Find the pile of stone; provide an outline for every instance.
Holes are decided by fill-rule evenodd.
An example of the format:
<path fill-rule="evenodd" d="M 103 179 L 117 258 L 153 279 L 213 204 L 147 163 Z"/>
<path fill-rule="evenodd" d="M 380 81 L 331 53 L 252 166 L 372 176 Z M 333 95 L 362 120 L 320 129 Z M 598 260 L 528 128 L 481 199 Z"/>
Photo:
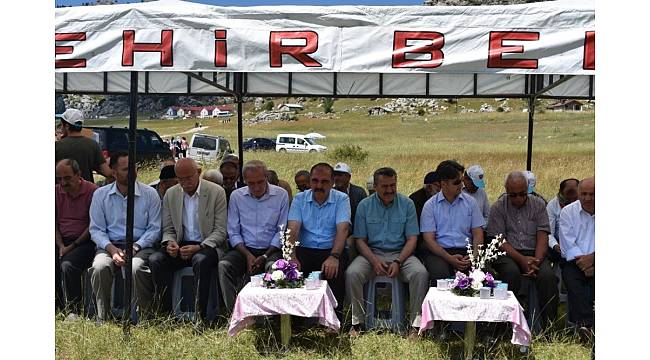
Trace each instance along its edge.
<path fill-rule="evenodd" d="M 479 112 L 493 112 L 495 111 L 493 107 L 490 105 L 486 103 L 485 103 L 480 106 Z"/>
<path fill-rule="evenodd" d="M 388 103 L 384 105 L 384 108 L 391 110 L 395 112 L 410 114 L 415 114 L 422 108 L 430 112 L 434 112 L 440 108 L 436 99 L 414 98 L 397 98 Z"/>
<path fill-rule="evenodd" d="M 256 115 L 253 119 L 248 119 L 244 121 L 249 125 L 258 124 L 269 123 L 273 121 L 292 121 L 297 119 L 294 115 L 286 112 L 268 111 L 262 111 Z"/>

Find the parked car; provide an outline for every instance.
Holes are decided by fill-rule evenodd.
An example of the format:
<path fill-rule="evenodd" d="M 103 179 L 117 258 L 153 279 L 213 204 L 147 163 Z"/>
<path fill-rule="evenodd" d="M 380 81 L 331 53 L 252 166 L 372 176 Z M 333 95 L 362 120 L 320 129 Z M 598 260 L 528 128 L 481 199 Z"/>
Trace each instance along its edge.
<path fill-rule="evenodd" d="M 275 150 L 276 146 L 275 140 L 267 138 L 250 138 L 243 142 L 242 147 L 244 151 L 249 150 L 257 151 L 258 150 Z"/>
<path fill-rule="evenodd" d="M 136 129 L 136 161 L 138 162 L 154 160 L 158 161 L 173 157 L 171 151 L 158 134 L 154 131 L 146 129 Z M 128 141 L 129 128 L 107 127 L 99 127 L 89 126 L 84 128 L 84 131 L 92 131 L 91 137 L 98 141 L 104 157 L 108 159 L 111 153 L 119 150 L 128 151 L 129 146 Z"/>
<path fill-rule="evenodd" d="M 223 137 L 219 136 L 203 134 L 194 134 L 189 144 L 187 155 L 190 158 L 203 162 L 215 162 L 221 159 L 225 155 L 233 153 L 228 140 Z"/>
<path fill-rule="evenodd" d="M 321 152 L 326 151 L 327 147 L 320 145 L 316 144 L 313 138 L 298 134 L 278 134 L 276 141 L 276 151 L 281 152 Z"/>

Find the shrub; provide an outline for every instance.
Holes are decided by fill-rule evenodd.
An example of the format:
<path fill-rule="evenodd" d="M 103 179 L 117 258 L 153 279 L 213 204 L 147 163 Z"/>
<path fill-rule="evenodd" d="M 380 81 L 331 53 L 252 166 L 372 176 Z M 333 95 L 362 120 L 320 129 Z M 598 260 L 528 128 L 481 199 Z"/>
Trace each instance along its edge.
<path fill-rule="evenodd" d="M 323 103 L 324 113 L 331 113 L 334 101 L 332 98 L 325 98 Z"/>
<path fill-rule="evenodd" d="M 273 101 L 271 100 L 267 101 L 266 101 L 263 106 L 263 110 L 269 111 L 273 110 L 274 106 L 275 106 Z"/>
<path fill-rule="evenodd" d="M 418 112 L 418 116 L 424 116 L 426 112 L 423 108 L 419 108 L 417 114 Z"/>
<path fill-rule="evenodd" d="M 361 162 L 366 160 L 370 152 L 363 150 L 360 146 L 356 145 L 344 145 L 334 149 L 334 152 L 328 153 L 328 157 L 335 161 L 356 161 Z"/>

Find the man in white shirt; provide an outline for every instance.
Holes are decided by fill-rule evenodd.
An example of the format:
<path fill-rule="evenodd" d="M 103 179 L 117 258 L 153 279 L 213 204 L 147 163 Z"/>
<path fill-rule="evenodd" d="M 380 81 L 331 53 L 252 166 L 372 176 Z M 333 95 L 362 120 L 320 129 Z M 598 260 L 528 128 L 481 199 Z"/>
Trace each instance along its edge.
<path fill-rule="evenodd" d="M 594 324 L 595 271 L 595 177 L 582 180 L 578 187 L 578 201 L 571 203 L 563 208 L 560 215 L 560 248 L 566 263 L 563 268 L 563 277 L 567 286 L 569 307 L 569 319 L 580 327 L 593 328 Z"/>
<path fill-rule="evenodd" d="M 547 255 L 553 263 L 559 263 L 560 258 L 559 229 L 559 219 L 561 210 L 566 206 L 578 200 L 578 188 L 579 180 L 574 178 L 569 178 L 563 180 L 560 184 L 559 192 L 547 205 L 547 211 L 549 219 L 549 223 L 551 232 L 549 235 L 549 249 L 554 251 L 549 251 Z"/>

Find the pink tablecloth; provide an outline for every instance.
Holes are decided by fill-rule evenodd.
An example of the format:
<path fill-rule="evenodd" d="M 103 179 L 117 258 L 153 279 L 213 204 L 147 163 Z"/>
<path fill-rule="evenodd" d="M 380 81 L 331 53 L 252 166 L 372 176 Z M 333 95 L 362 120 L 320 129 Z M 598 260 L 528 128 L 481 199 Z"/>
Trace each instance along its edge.
<path fill-rule="evenodd" d="M 420 328 L 420 332 L 433 327 L 435 320 L 456 321 L 511 322 L 513 329 L 513 335 L 511 340 L 513 344 L 528 346 L 531 340 L 531 333 L 524 315 L 522 308 L 510 290 L 506 300 L 483 299 L 476 297 L 457 296 L 448 290 L 440 290 L 431 286 L 422 305 L 422 314 Z"/>
<path fill-rule="evenodd" d="M 253 287 L 249 282 L 238 295 L 231 319 L 228 334 L 233 336 L 254 322 L 253 316 L 282 315 L 292 315 L 304 317 L 319 317 L 319 323 L 334 331 L 339 331 L 340 323 L 335 312 L 337 302 L 326 281 L 322 281 L 319 289 L 309 290 L 305 288 L 291 289 L 269 289 L 262 287 Z"/>

